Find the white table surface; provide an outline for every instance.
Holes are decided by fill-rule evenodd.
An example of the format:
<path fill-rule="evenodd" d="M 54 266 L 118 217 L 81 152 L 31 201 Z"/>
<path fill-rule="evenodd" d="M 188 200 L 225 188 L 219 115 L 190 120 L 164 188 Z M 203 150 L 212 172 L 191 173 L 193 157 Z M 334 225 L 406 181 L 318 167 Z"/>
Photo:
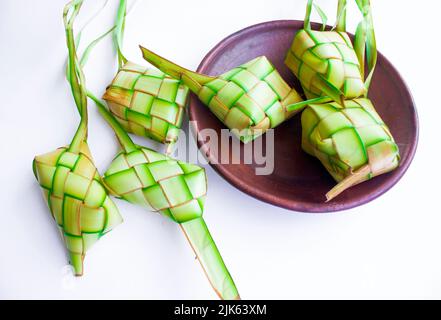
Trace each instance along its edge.
<path fill-rule="evenodd" d="M 335 214 L 316 215 L 292 212 L 263 203 L 240 192 L 226 182 L 208 166 L 209 190 L 205 218 L 244 299 L 369 298 L 441 298 L 441 230 L 439 150 L 441 108 L 437 98 L 440 92 L 439 37 L 437 33 L 441 2 L 437 0 L 404 1 L 392 0 L 372 0 L 379 50 L 392 61 L 409 85 L 418 108 L 421 128 L 419 148 L 410 169 L 395 187 L 377 200 L 358 208 Z M 162 217 L 121 201 L 116 201 L 126 222 L 100 240 L 85 258 L 85 276 L 78 279 L 70 276 L 64 247 L 32 173 L 31 164 L 34 155 L 50 151 L 69 142 L 77 125 L 78 117 L 63 72 L 66 50 L 61 14 L 65 1 L 2 0 L 0 10 L 0 135 L 0 208 L 0 298 L 104 299 L 109 298 L 174 299 L 216 299 L 191 250 L 176 225 Z M 193 70 L 207 52 L 224 37 L 247 26 L 264 21 L 280 19 L 303 19 L 306 0 L 225 0 L 216 5 L 211 1 L 141 1 L 127 20 L 125 50 L 131 60 L 142 63 L 137 44 L 143 44 Z M 115 57 L 110 39 L 106 39 L 96 50 L 86 70 L 88 86 L 100 95 L 116 70 Z M 91 103 L 90 136 L 89 141 L 98 168 L 103 172 L 117 149 L 114 137 Z M 118 1 L 110 0 L 108 7 L 83 34 L 86 41 L 111 25 Z M 86 1 L 78 25 L 100 6 L 103 1 Z M 332 18 L 337 0 L 320 0 L 320 4 Z M 359 15 L 351 8 L 349 30 L 354 31 Z"/>

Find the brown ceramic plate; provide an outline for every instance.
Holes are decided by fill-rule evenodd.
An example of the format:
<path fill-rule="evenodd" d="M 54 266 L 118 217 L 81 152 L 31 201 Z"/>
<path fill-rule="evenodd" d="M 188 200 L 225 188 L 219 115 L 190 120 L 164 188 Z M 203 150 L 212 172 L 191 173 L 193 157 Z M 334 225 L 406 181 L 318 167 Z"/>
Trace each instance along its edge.
<path fill-rule="evenodd" d="M 303 152 L 301 148 L 301 127 L 299 114 L 274 129 L 275 145 L 274 149 L 275 157 L 274 173 L 265 176 L 255 174 L 256 163 L 247 164 L 243 161 L 239 164 L 220 164 L 220 154 L 213 148 L 208 148 L 206 143 L 198 136 L 198 145 L 216 171 L 235 187 L 256 198 L 274 205 L 297 211 L 310 212 L 330 212 L 352 208 L 366 203 L 378 197 L 394 186 L 407 170 L 415 153 L 418 137 L 418 122 L 416 109 L 411 95 L 402 78 L 393 66 L 383 55 L 379 54 L 378 62 L 369 96 L 382 118 L 388 125 L 400 149 L 401 164 L 398 169 L 351 188 L 330 202 L 325 203 L 325 194 L 336 184 L 319 161 Z M 258 56 L 265 55 L 276 67 L 287 82 L 301 92 L 299 84 L 293 75 L 284 64 L 284 58 L 296 31 L 303 27 L 303 21 L 284 20 L 267 22 L 252 26 L 233 34 L 222 41 L 209 52 L 198 67 L 198 71 L 210 75 L 218 75 Z M 190 120 L 195 122 L 194 133 L 206 128 L 214 129 L 219 133 L 225 126 L 192 94 L 189 110 Z"/>

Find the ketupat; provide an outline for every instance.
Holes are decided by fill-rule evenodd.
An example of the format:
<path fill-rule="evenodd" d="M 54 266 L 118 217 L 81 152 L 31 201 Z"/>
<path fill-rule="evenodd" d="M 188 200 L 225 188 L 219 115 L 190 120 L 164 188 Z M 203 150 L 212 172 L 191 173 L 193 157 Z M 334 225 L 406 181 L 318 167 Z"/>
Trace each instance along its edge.
<path fill-rule="evenodd" d="M 369 0 L 356 0 L 357 6 L 363 14 L 363 18 L 357 29 L 353 46 L 346 30 L 346 0 L 338 0 L 337 21 L 335 30 L 327 31 L 316 31 L 311 29 L 310 18 L 313 2 L 312 0 L 308 0 L 304 28 L 296 34 L 291 47 L 286 56 L 285 63 L 293 72 L 300 81 L 306 95 L 308 99 L 326 96 L 341 104 L 346 100 L 362 97 L 366 97 L 375 67 L 377 56 L 375 37 Z M 367 54 L 367 62 L 369 74 L 364 81 L 365 61 L 365 50 Z M 325 22 L 323 11 L 318 8 L 320 14 Z"/>
<path fill-rule="evenodd" d="M 72 144 L 43 155 L 36 156 L 33 163 L 34 173 L 41 187 L 53 217 L 58 225 L 69 253 L 70 262 L 74 269 L 75 275 L 79 276 L 83 274 L 83 261 L 88 250 L 100 237 L 122 222 L 122 219 L 115 205 L 108 195 L 102 184 L 101 179 L 93 162 L 86 142 L 84 141 L 79 148 L 73 148 Z"/>
<path fill-rule="evenodd" d="M 365 98 L 346 101 L 344 107 L 334 102 L 322 104 L 311 104 L 303 111 L 301 119 L 302 125 L 302 149 L 311 155 L 317 157 L 338 183 L 326 196 L 328 201 L 352 186 L 374 177 L 393 170 L 399 165 L 399 150 L 387 126 L 382 120 L 369 100 Z"/>
<path fill-rule="evenodd" d="M 126 12 L 126 0 L 121 0 L 119 5 L 114 36 L 115 43 L 117 48 L 119 64 L 119 70 L 112 82 L 107 88 L 103 98 L 107 103 L 110 111 L 127 132 L 146 137 L 166 144 L 166 153 L 170 154 L 178 138 L 184 114 L 189 90 L 180 80 L 174 79 L 160 71 L 144 67 L 128 61 L 122 53 L 122 42 Z"/>
<path fill-rule="evenodd" d="M 262 55 L 217 77 L 208 76 L 185 69 L 165 59 L 145 48 L 141 47 L 145 59 L 162 71 L 177 79 L 182 80 L 216 116 L 220 120 L 240 139 L 246 143 L 254 139 L 269 129 L 275 127 L 295 114 L 304 106 L 304 102 L 298 93 L 286 83 L 268 59 Z M 292 108 L 287 112 L 288 106 Z"/>
<path fill-rule="evenodd" d="M 89 97 L 93 98 L 101 114 L 114 131 L 122 150 L 114 159 L 103 177 L 103 181 L 111 194 L 134 204 L 140 205 L 160 213 L 178 223 L 186 236 L 213 288 L 221 299 L 241 299 L 232 278 L 213 240 L 202 216 L 207 186 L 205 170 L 198 166 L 175 160 L 145 147 L 136 146 L 121 126 L 108 111 L 99 99 L 89 93 Z"/>
<path fill-rule="evenodd" d="M 42 189 L 53 217 L 58 225 L 66 244 L 69 253 L 70 261 L 77 276 L 83 275 L 83 261 L 87 250 L 103 235 L 123 221 L 117 208 L 108 195 L 94 164 L 87 143 L 87 128 L 88 124 L 87 101 L 84 79 L 82 72 L 78 65 L 73 33 L 73 24 L 82 4 L 82 0 L 75 0 L 68 3 L 65 7 L 63 15 L 69 52 L 68 69 L 68 77 L 75 102 L 81 114 L 81 121 L 76 133 L 70 145 L 40 156 L 36 156 L 33 162 L 34 173 Z"/>

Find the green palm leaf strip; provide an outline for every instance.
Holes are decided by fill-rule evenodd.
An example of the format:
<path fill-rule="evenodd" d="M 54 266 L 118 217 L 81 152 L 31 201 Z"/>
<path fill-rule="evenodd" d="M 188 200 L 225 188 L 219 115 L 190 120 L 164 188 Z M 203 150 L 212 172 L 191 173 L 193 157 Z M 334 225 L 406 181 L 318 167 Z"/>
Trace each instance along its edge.
<path fill-rule="evenodd" d="M 377 56 L 376 41 L 373 23 L 371 6 L 370 5 L 370 0 L 356 0 L 357 5 L 359 9 L 363 15 L 363 20 L 359 24 L 356 31 L 354 45 L 357 56 L 360 62 L 361 72 L 364 77 L 365 64 L 365 60 L 367 60 L 367 67 L 369 71 L 367 78 L 366 76 L 365 85 L 367 91 L 370 86 L 377 61 Z"/>
<path fill-rule="evenodd" d="M 126 0 L 121 0 L 119 4 L 119 7 L 117 12 L 114 37 L 114 41 L 116 45 L 117 51 L 119 68 L 120 68 L 129 60 L 127 60 L 122 52 L 123 42 L 123 38 L 125 26 L 125 22 L 127 2 Z"/>
<path fill-rule="evenodd" d="M 304 22 L 304 28 L 307 29 L 311 29 L 310 17 L 312 12 L 312 7 L 314 7 L 319 15 L 322 21 L 322 31 L 324 31 L 326 27 L 327 21 L 328 19 L 324 11 L 319 6 L 315 4 L 314 5 L 312 1 L 310 2 L 308 2 L 307 6 L 305 19 Z"/>
<path fill-rule="evenodd" d="M 167 154 L 171 153 L 178 138 L 184 115 L 189 92 L 187 87 L 180 81 L 175 79 L 160 71 L 144 67 L 127 60 L 123 53 L 122 47 L 125 24 L 127 0 L 120 0 L 114 31 L 114 40 L 117 51 L 119 67 L 119 71 L 107 89 L 103 97 L 106 101 L 110 111 L 127 132 L 152 139 L 165 144 Z"/>
<path fill-rule="evenodd" d="M 34 157 L 33 165 L 34 174 L 41 187 L 53 217 L 57 224 L 64 240 L 69 254 L 70 262 L 78 276 L 83 274 L 83 261 L 86 253 L 93 244 L 103 235 L 122 222 L 118 209 L 108 195 L 100 176 L 93 162 L 87 143 L 87 129 L 88 125 L 87 102 L 84 77 L 78 62 L 73 31 L 73 25 L 82 5 L 82 0 L 73 0 L 66 5 L 63 12 L 63 17 L 66 33 L 66 38 L 69 54 L 67 75 L 75 103 L 81 115 L 81 120 L 78 128 L 69 146 L 60 148 L 52 152 Z"/>
<path fill-rule="evenodd" d="M 350 187 L 384 173 L 394 170 L 399 164 L 399 150 L 387 126 L 380 117 L 369 100 L 365 98 L 345 101 L 345 107 L 334 102 L 309 105 L 302 114 L 302 149 L 311 155 L 317 157 L 338 183 L 326 196 L 328 201 L 332 199 Z"/>
<path fill-rule="evenodd" d="M 346 12 L 347 0 L 338 0 L 337 16 L 335 29 L 328 31 L 318 31 L 312 30 L 310 19 L 313 6 L 313 0 L 308 0 L 304 25 L 304 29 L 299 31 L 295 36 L 291 47 L 286 56 L 285 63 L 299 79 L 304 90 L 306 97 L 310 99 L 326 96 L 343 105 L 345 100 L 363 97 L 367 95 L 375 67 L 377 56 L 375 37 L 372 20 L 372 15 L 369 0 L 356 0 L 358 7 L 363 14 L 363 18 L 358 27 L 355 37 L 354 46 L 346 31 Z M 315 6 L 323 22 L 327 21 L 325 13 L 319 7 Z M 369 70 L 368 76 L 364 80 L 365 59 Z"/>
<path fill-rule="evenodd" d="M 147 148 L 135 145 L 118 121 L 111 115 L 101 101 L 89 92 L 89 96 L 95 101 L 100 113 L 114 131 L 122 149 L 112 162 L 103 177 L 104 182 L 110 192 L 117 197 L 159 213 L 178 223 L 188 240 L 213 288 L 221 299 L 240 299 L 238 291 L 202 216 L 207 189 L 206 173 L 204 169 L 198 166 L 173 159 Z"/>
<path fill-rule="evenodd" d="M 338 3 L 337 13 L 336 24 L 335 29 L 338 31 L 345 32 L 346 30 L 346 14 L 347 0 L 339 0 Z"/>
<path fill-rule="evenodd" d="M 258 57 L 221 75 L 214 77 L 201 74 L 183 68 L 145 48 L 141 47 L 144 58 L 160 70 L 183 82 L 216 116 L 223 123 L 240 139 L 246 143 L 253 140 L 270 128 L 274 128 L 291 117 L 306 105 L 300 95 L 286 83 L 268 59 L 264 56 Z"/>

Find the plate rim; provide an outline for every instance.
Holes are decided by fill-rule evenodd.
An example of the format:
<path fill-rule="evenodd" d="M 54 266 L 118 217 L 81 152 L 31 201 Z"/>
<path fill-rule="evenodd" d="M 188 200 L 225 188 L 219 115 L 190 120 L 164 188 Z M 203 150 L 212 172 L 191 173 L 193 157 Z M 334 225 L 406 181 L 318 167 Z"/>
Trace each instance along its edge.
<path fill-rule="evenodd" d="M 407 156 L 397 169 L 399 173 L 388 178 L 382 187 L 377 188 L 372 192 L 356 201 L 351 201 L 347 204 L 333 205 L 332 202 L 326 203 L 314 203 L 301 201 L 297 200 L 293 201 L 277 201 L 277 197 L 259 190 L 242 181 L 232 174 L 221 164 L 216 163 L 211 156 L 207 145 L 200 138 L 198 134 L 198 122 L 195 116 L 196 112 L 193 105 L 198 99 L 195 94 L 191 93 L 188 105 L 188 111 L 189 119 L 192 123 L 191 130 L 196 141 L 199 150 L 207 160 L 210 166 L 225 180 L 231 185 L 242 192 L 256 199 L 272 205 L 296 212 L 311 213 L 328 213 L 345 211 L 365 204 L 372 201 L 384 194 L 397 184 L 407 171 L 414 158 L 419 142 L 419 119 L 416 105 L 410 90 L 407 84 L 401 74 L 385 56 L 380 52 L 378 52 L 378 58 L 385 62 L 385 66 L 389 71 L 393 72 L 403 85 L 413 110 L 411 122 L 415 125 L 414 140 Z M 252 25 L 237 31 L 224 38 L 213 47 L 204 57 L 197 68 L 197 72 L 200 72 L 209 66 L 211 60 L 215 57 L 226 47 L 238 37 L 246 36 L 249 32 L 262 29 L 276 28 L 280 26 L 287 27 L 291 26 L 295 27 L 299 24 L 305 23 L 300 20 L 271 20 Z M 312 22 L 312 26 L 316 28 L 321 26 L 321 24 Z"/>

